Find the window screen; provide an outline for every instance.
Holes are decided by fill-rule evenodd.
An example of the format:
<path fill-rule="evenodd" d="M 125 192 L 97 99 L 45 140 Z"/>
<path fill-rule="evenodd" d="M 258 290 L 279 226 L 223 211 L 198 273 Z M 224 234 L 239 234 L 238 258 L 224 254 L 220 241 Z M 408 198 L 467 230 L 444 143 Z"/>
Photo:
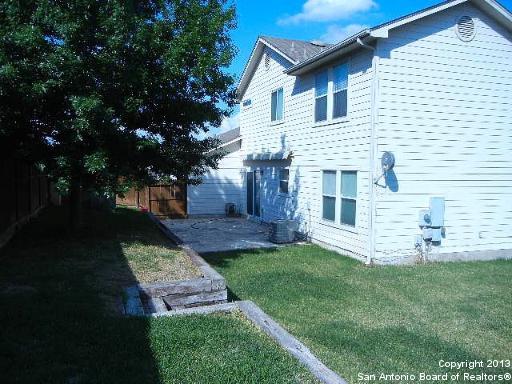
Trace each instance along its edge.
<path fill-rule="evenodd" d="M 323 72 L 319 73 L 315 76 L 315 121 L 317 122 L 327 120 L 327 103 L 328 81 L 328 77 L 327 70 Z"/>
<path fill-rule="evenodd" d="M 355 226 L 356 218 L 357 192 L 357 172 L 353 171 L 342 171 L 341 176 L 341 223 L 353 226 Z"/>
<path fill-rule="evenodd" d="M 333 72 L 333 118 L 342 117 L 347 116 L 347 99 L 348 77 L 348 64 L 343 64 L 338 66 L 334 67 Z"/>
<path fill-rule="evenodd" d="M 283 89 L 281 88 L 271 93 L 271 121 L 279 121 L 283 119 L 283 108 L 284 104 L 283 95 Z"/>
<path fill-rule="evenodd" d="M 279 177 L 279 192 L 282 193 L 288 193 L 289 183 L 289 169 L 283 169 L 285 168 L 281 169 L 280 168 Z"/>
<path fill-rule="evenodd" d="M 335 217 L 336 195 L 336 171 L 323 171 L 322 180 L 322 217 L 327 220 L 335 221 Z"/>

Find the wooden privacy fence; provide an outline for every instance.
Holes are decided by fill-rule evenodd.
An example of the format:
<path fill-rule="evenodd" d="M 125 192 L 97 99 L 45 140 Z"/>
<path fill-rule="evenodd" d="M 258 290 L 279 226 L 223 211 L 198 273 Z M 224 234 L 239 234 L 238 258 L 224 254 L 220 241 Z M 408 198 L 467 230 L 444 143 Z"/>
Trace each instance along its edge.
<path fill-rule="evenodd" d="M 11 160 L 0 160 L 0 201 L 2 205 L 0 208 L 0 246 L 4 245 L 14 233 L 18 227 L 39 211 L 43 207 L 47 205 L 50 197 L 50 185 L 46 176 L 41 173 L 34 167 L 24 162 L 10 159 Z"/>
<path fill-rule="evenodd" d="M 148 186 L 139 190 L 133 188 L 128 191 L 124 197 L 117 196 L 116 201 L 117 205 L 131 206 L 145 208 L 156 215 L 163 216 L 167 216 L 173 218 L 185 218 L 187 215 L 187 200 L 186 185 L 179 183 L 173 184 L 161 184 Z"/>

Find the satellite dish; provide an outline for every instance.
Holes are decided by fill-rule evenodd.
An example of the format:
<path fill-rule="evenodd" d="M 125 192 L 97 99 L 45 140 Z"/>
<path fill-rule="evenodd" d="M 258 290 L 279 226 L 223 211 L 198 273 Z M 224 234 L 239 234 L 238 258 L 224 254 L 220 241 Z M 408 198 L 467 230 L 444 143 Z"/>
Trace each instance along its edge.
<path fill-rule="evenodd" d="M 381 163 L 384 174 L 385 173 L 389 171 L 394 167 L 395 163 L 395 158 L 393 154 L 393 153 L 387 151 L 385 152 L 384 152 L 381 159 Z"/>

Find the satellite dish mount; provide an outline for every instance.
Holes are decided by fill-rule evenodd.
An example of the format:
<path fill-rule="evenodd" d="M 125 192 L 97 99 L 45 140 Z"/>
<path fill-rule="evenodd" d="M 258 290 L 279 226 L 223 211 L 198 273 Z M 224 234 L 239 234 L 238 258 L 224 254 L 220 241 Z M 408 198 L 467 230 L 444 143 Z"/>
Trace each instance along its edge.
<path fill-rule="evenodd" d="M 395 164 L 395 158 L 392 152 L 388 151 L 384 152 L 381 159 L 381 163 L 382 173 L 374 182 L 374 184 L 385 188 L 388 186 L 386 184 L 382 185 L 383 184 L 379 184 L 379 182 L 382 177 L 386 178 L 387 173 L 392 170 Z"/>

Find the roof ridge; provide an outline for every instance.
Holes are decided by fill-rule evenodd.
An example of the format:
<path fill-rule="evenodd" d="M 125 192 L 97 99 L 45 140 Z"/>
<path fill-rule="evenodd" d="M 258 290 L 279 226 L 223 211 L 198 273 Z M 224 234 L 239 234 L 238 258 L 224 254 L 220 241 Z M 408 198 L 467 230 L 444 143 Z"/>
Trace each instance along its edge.
<path fill-rule="evenodd" d="M 314 42 L 317 41 L 315 42 L 321 41 L 326 47 L 328 46 L 335 45 L 332 43 L 324 42 L 320 40 L 316 39 L 312 40 L 296 39 L 284 37 L 271 36 L 267 35 L 260 35 L 259 38 L 264 39 L 276 39 L 286 41 L 295 42 L 299 42 L 307 44 L 314 45 L 315 46 Z"/>

